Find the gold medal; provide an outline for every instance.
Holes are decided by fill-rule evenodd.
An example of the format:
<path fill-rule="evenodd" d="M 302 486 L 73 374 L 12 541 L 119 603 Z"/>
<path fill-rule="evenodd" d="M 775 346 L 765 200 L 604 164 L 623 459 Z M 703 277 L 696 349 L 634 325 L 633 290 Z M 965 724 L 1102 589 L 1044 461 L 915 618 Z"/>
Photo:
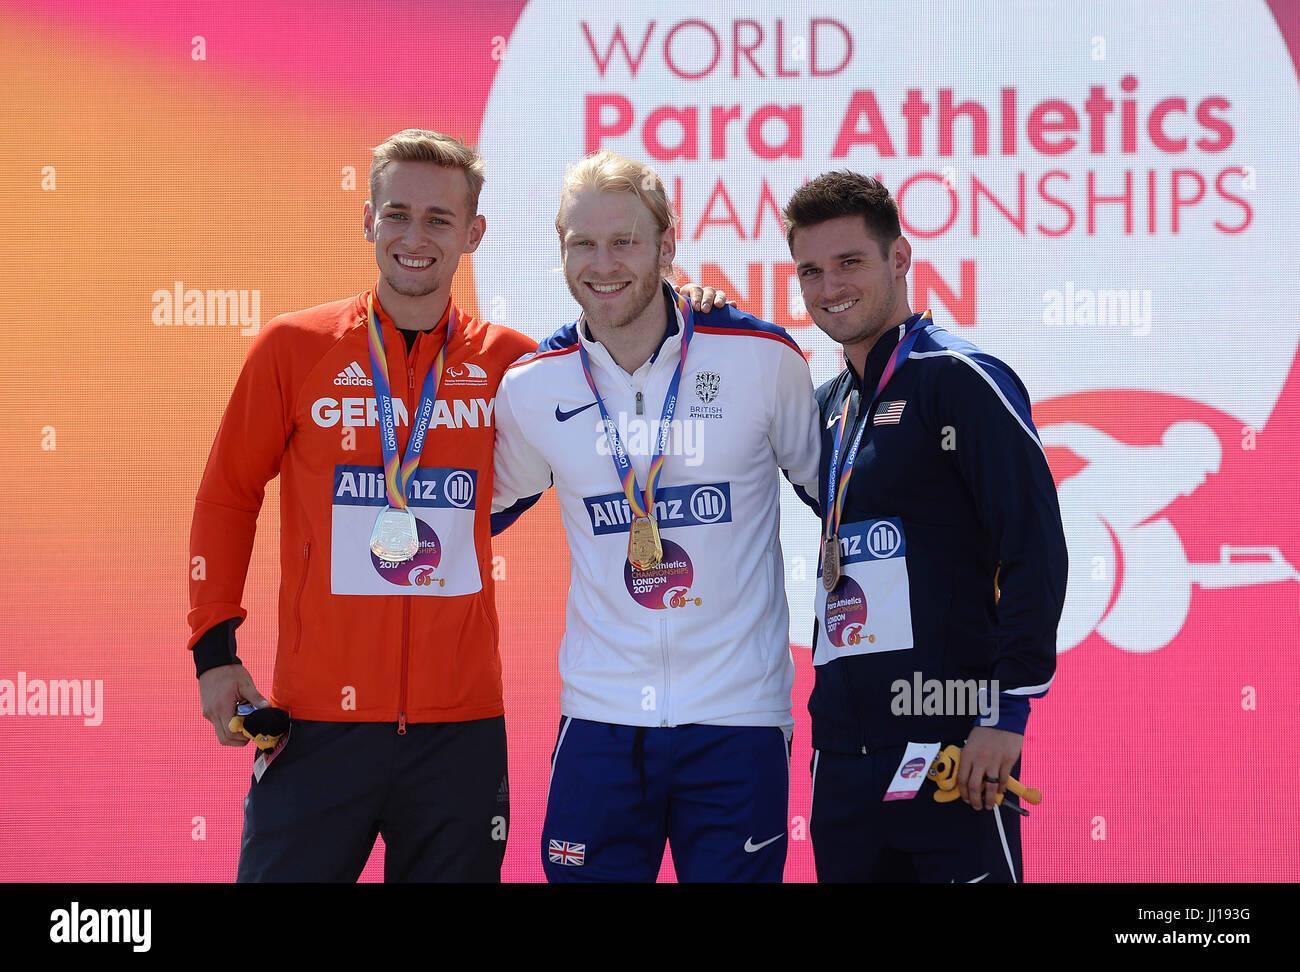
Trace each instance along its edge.
<path fill-rule="evenodd" d="M 642 516 L 633 518 L 630 531 L 628 550 L 628 560 L 634 570 L 643 571 L 656 567 L 663 560 L 663 549 L 656 521 L 652 516 Z"/>
<path fill-rule="evenodd" d="M 833 591 L 841 580 L 840 545 L 837 535 L 829 538 L 824 538 L 822 546 L 822 558 L 823 586 L 828 593 Z"/>

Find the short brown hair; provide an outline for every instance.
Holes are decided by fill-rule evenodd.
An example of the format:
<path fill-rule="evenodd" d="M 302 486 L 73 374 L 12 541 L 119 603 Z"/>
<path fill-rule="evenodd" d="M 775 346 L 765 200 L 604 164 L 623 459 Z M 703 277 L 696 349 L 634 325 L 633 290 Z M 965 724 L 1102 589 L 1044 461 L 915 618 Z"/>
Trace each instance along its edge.
<path fill-rule="evenodd" d="M 418 161 L 427 162 L 446 168 L 459 168 L 464 172 L 468 187 L 468 199 L 471 217 L 476 215 L 479 197 L 484 181 L 484 160 L 476 151 L 452 136 L 429 130 L 407 129 L 392 135 L 373 150 L 374 154 L 369 173 L 369 189 L 372 203 L 379 204 L 375 197 L 379 176 L 390 163 L 398 161 Z"/>
<path fill-rule="evenodd" d="M 821 175 L 802 186 L 794 193 L 782 214 L 787 233 L 787 243 L 792 247 L 794 231 L 845 216 L 859 215 L 863 217 L 868 233 L 877 239 L 883 257 L 887 258 L 890 245 L 902 235 L 898 207 L 888 190 L 876 179 L 846 170 L 838 170 Z"/>

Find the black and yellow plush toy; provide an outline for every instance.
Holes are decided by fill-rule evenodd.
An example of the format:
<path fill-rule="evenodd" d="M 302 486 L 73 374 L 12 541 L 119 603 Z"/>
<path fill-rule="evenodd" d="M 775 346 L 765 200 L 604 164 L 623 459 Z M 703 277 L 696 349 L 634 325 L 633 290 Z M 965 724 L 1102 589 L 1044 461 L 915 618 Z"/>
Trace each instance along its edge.
<path fill-rule="evenodd" d="M 956 745 L 949 745 L 944 748 L 935 759 L 926 776 L 936 784 L 937 789 L 934 795 L 934 801 L 943 803 L 957 801 L 960 797 L 957 782 L 961 751 Z M 1009 777 L 1006 788 L 1034 806 L 1042 802 L 1041 790 L 1026 787 L 1013 777 Z M 1003 804 L 1003 794 L 999 794 L 995 800 L 998 805 Z M 1009 804 L 1020 812 L 1025 812 Z"/>
<path fill-rule="evenodd" d="M 273 707 L 258 708 L 241 699 L 237 704 L 237 714 L 230 720 L 228 727 L 231 732 L 241 733 L 251 740 L 262 751 L 272 750 L 278 745 L 292 723 L 288 711 Z"/>

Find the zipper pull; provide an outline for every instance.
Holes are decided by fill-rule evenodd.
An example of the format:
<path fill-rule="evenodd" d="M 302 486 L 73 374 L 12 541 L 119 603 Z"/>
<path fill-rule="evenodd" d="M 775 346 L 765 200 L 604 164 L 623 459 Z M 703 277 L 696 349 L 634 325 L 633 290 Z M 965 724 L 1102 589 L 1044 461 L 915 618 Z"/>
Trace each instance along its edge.
<path fill-rule="evenodd" d="M 413 391 L 415 388 L 415 376 L 413 367 L 408 367 L 408 383 L 409 389 Z"/>
<path fill-rule="evenodd" d="M 643 415 L 643 393 L 638 390 L 636 394 L 636 415 Z"/>
<path fill-rule="evenodd" d="M 397 731 L 399 735 L 407 734 L 405 712 L 399 712 L 398 730 Z"/>
<path fill-rule="evenodd" d="M 305 560 L 309 557 L 310 541 L 305 541 L 304 544 L 303 555 Z"/>

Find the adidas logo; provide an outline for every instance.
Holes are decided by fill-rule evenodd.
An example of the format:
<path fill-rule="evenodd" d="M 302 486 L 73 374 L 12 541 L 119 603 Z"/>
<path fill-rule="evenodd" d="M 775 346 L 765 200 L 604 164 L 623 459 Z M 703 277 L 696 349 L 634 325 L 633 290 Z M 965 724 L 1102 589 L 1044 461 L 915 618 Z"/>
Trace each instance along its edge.
<path fill-rule="evenodd" d="M 366 377 L 359 362 L 354 361 L 347 368 L 340 372 L 334 380 L 335 386 L 373 386 L 372 380 Z"/>
<path fill-rule="evenodd" d="M 465 385 L 481 385 L 486 384 L 488 377 L 487 372 L 479 365 L 467 362 L 462 364 L 449 366 L 445 369 L 444 377 L 448 384 Z"/>
<path fill-rule="evenodd" d="M 509 802 L 509 793 L 507 777 L 503 776 L 500 782 L 497 794 L 497 803 L 505 803 Z"/>

